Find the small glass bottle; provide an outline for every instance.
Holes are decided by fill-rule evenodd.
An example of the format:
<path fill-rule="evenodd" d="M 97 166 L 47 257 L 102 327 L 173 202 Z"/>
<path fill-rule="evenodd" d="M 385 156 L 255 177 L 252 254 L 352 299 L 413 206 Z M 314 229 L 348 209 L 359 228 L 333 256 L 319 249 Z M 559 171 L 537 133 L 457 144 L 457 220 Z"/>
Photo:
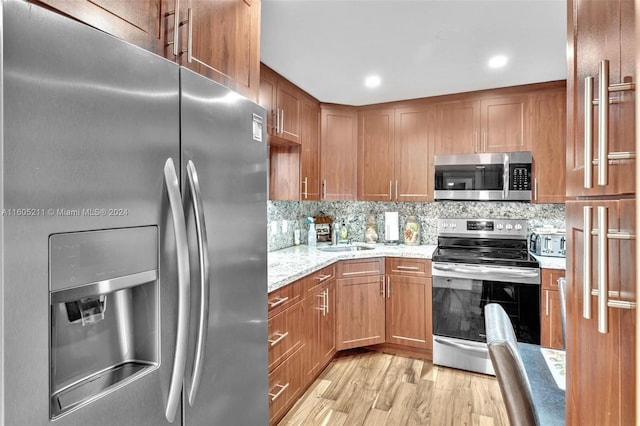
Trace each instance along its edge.
<path fill-rule="evenodd" d="M 365 226 L 365 243 L 373 244 L 377 243 L 378 237 L 377 230 L 377 226 L 376 219 L 374 215 L 370 215 L 367 219 Z"/>
<path fill-rule="evenodd" d="M 420 245 L 420 225 L 415 215 L 411 215 L 406 218 L 404 229 L 404 245 Z"/>

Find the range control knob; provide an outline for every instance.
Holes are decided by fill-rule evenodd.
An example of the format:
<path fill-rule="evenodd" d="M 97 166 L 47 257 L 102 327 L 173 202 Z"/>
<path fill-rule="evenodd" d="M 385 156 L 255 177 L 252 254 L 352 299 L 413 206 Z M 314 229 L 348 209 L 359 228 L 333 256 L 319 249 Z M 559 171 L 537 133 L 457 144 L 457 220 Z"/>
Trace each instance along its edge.
<path fill-rule="evenodd" d="M 509 224 L 505 224 L 507 225 L 505 226 L 507 230 L 511 230 L 513 229 L 513 225 Z"/>
<path fill-rule="evenodd" d="M 500 230 L 501 230 L 505 227 L 504 226 L 502 223 L 498 223 L 497 225 L 497 229 Z"/>
<path fill-rule="evenodd" d="M 450 228 L 456 228 L 456 224 L 455 223 L 451 223 L 450 226 Z"/>
<path fill-rule="evenodd" d="M 516 230 L 522 230 L 522 225 L 520 224 L 516 224 L 515 227 Z"/>
<path fill-rule="evenodd" d="M 442 222 L 442 228 L 448 228 L 449 224 L 448 226 L 448 223 L 444 222 L 443 224 Z"/>

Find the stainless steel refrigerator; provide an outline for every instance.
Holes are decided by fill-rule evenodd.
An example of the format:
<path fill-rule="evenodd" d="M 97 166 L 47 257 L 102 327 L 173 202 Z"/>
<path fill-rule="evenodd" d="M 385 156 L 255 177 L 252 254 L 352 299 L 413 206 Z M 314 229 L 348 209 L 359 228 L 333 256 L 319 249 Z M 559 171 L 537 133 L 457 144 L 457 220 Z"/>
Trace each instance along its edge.
<path fill-rule="evenodd" d="M 18 0 L 3 0 L 2 5 L 1 49 L 0 230 L 0 425 L 262 425 L 268 423 L 267 379 L 266 244 L 267 153 L 263 108 L 229 90 L 164 59 L 35 5 Z"/>

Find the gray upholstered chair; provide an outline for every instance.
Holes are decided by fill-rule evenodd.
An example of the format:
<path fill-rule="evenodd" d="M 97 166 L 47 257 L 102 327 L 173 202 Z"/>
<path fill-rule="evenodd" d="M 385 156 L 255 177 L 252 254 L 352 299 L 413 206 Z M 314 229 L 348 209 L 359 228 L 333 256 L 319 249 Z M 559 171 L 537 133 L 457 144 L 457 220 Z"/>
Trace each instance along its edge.
<path fill-rule="evenodd" d="M 516 337 L 510 319 L 500 304 L 492 303 L 484 307 L 486 334 L 489 353 L 499 384 L 511 426 L 530 426 L 539 425 L 533 402 L 530 384 L 521 358 L 518 349 Z"/>

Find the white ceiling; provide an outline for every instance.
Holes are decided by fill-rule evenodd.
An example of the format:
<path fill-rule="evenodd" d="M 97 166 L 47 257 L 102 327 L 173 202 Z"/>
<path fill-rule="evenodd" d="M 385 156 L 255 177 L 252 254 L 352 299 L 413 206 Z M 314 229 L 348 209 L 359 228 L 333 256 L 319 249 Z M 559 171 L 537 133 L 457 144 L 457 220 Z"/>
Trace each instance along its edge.
<path fill-rule="evenodd" d="M 531 83 L 566 79 L 566 0 L 274 0 L 262 0 L 261 61 L 321 101 L 351 105 L 361 105 Z M 486 62 L 494 54 L 506 54 L 510 61 L 504 69 L 490 70 Z M 363 83 L 365 77 L 373 72 L 381 76 L 382 84 L 376 89 L 367 89 Z"/>

